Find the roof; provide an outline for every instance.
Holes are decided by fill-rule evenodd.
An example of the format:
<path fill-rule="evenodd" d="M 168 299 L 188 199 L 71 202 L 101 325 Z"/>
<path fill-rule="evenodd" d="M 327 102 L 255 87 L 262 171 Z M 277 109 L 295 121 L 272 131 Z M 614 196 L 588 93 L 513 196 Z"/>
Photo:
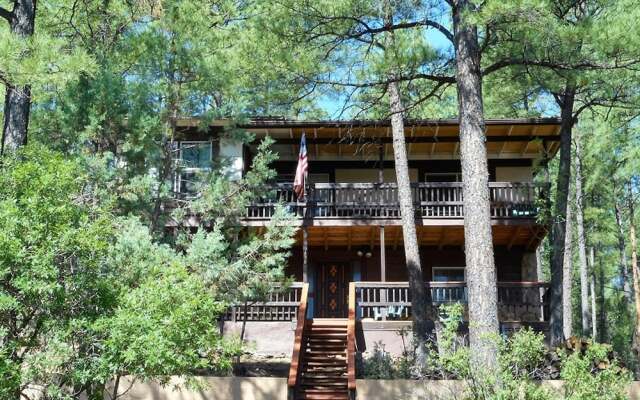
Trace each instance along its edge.
<path fill-rule="evenodd" d="M 357 147 L 367 143 L 384 145 L 386 154 L 392 143 L 390 124 L 390 120 L 298 120 L 275 117 L 261 117 L 239 124 L 239 127 L 254 133 L 258 139 L 267 136 L 274 138 L 278 147 L 288 146 L 289 150 L 279 149 L 282 156 L 289 152 L 295 158 L 297 145 L 303 132 L 306 134 L 308 145 L 315 145 L 314 151 L 319 155 L 324 152 L 327 157 L 352 151 Z M 554 155 L 559 147 L 560 118 L 491 119 L 485 120 L 487 143 L 487 152 L 490 157 L 514 157 L 537 158 L 543 153 Z M 459 149 L 459 123 L 457 119 L 406 119 L 405 124 L 405 135 L 407 143 L 412 144 L 408 149 L 410 153 L 435 156 L 455 157 Z M 178 122 L 178 127 L 193 128 L 201 124 L 199 119 L 183 119 Z M 210 123 L 211 131 L 222 129 L 230 124 L 230 120 L 217 120 Z"/>

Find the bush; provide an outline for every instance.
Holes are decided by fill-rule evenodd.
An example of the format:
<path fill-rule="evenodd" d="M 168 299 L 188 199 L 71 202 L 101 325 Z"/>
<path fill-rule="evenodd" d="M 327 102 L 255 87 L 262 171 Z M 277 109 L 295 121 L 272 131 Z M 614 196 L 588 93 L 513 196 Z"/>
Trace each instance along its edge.
<path fill-rule="evenodd" d="M 463 310 L 460 304 L 441 306 L 442 323 L 437 343 L 429 344 L 430 356 L 425 366 L 415 366 L 415 349 L 405 350 L 400 357 L 394 357 L 386 351 L 381 343 L 375 343 L 373 354 L 364 361 L 364 376 L 371 379 L 413 378 L 424 379 L 460 379 L 467 382 L 467 395 L 469 399 L 503 400 L 519 399 L 524 400 L 549 400 L 558 398 L 558 394 L 541 385 L 541 380 L 556 376 L 559 369 L 561 378 L 564 382 L 564 399 L 575 400 L 626 399 L 626 391 L 632 377 L 630 372 L 622 367 L 614 356 L 610 345 L 591 343 L 584 350 L 570 353 L 565 350 L 549 350 L 545 344 L 545 336 L 530 329 L 522 329 L 511 336 L 499 338 L 499 365 L 495 376 L 473 376 L 469 364 L 469 348 L 460 344 L 458 329 L 463 317 Z M 408 333 L 401 330 L 400 335 L 403 339 Z"/>
<path fill-rule="evenodd" d="M 561 377 L 565 382 L 565 397 L 570 400 L 592 400 L 609 399 L 614 400 L 627 398 L 626 390 L 632 378 L 631 373 L 620 366 L 617 360 L 611 356 L 611 345 L 593 343 L 587 347 L 584 352 L 575 352 L 571 354 L 561 351 L 562 365 Z"/>

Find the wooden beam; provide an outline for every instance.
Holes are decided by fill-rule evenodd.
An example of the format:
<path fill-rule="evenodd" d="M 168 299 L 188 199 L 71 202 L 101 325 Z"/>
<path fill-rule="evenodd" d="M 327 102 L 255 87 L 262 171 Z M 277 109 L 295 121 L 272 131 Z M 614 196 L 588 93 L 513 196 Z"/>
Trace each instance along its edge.
<path fill-rule="evenodd" d="M 521 152 L 521 156 L 523 156 L 526 152 L 531 142 L 532 141 L 530 141 L 526 143 L 522 151 Z M 534 126 L 530 132 L 532 137 L 535 137 L 538 129 L 538 126 Z"/>
<path fill-rule="evenodd" d="M 434 134 L 433 138 L 435 139 L 431 146 L 430 153 L 432 155 L 434 154 L 435 148 L 437 141 L 439 130 L 439 128 L 441 127 L 437 126 L 435 131 Z"/>
<path fill-rule="evenodd" d="M 329 247 L 328 244 L 328 228 L 324 228 L 326 229 L 323 229 L 323 237 L 324 247 L 325 251 L 327 251 Z"/>
<path fill-rule="evenodd" d="M 347 250 L 350 251 L 352 247 L 352 230 L 350 227 L 347 231 Z"/>
<path fill-rule="evenodd" d="M 317 142 L 315 145 L 315 154 L 317 160 L 319 152 L 318 146 Z M 314 139 L 318 140 L 317 139 L 317 128 L 314 128 L 313 132 L 314 136 Z"/>
<path fill-rule="evenodd" d="M 408 151 L 407 149 L 408 156 L 410 156 L 412 151 L 412 144 L 414 143 L 409 143 L 408 146 Z M 414 134 L 415 130 L 415 126 L 412 126 L 410 132 L 410 137 L 414 137 L 415 136 Z"/>
<path fill-rule="evenodd" d="M 442 228 L 438 242 L 438 250 L 442 250 L 445 243 L 445 242 L 446 234 L 445 236 L 446 231 L 445 228 Z"/>
<path fill-rule="evenodd" d="M 297 157 L 298 152 L 296 150 L 296 146 L 294 140 L 293 130 L 291 127 L 289 130 L 289 135 L 291 140 L 292 140 L 291 144 L 292 150 L 292 155 L 295 157 Z"/>
<path fill-rule="evenodd" d="M 538 238 L 538 236 L 540 232 L 540 228 L 535 227 L 535 233 L 533 234 L 531 238 L 528 242 L 526 246 L 527 249 L 530 249 L 532 245 Z"/>
<path fill-rule="evenodd" d="M 302 229 L 303 241 L 302 245 L 303 249 L 303 282 L 308 282 L 308 235 L 307 228 L 303 226 Z"/>
<path fill-rule="evenodd" d="M 456 142 L 454 146 L 454 149 L 452 153 L 452 156 L 455 156 L 458 151 L 459 147 L 459 142 Z"/>
<path fill-rule="evenodd" d="M 499 136 L 486 136 L 487 142 L 501 143 L 505 142 L 524 143 L 536 140 L 547 140 L 551 142 L 559 142 L 559 138 L 555 136 L 541 135 L 518 135 L 509 137 L 501 135 Z M 431 137 L 416 136 L 414 137 L 405 137 L 406 143 L 430 143 L 434 144 L 441 143 L 460 143 L 459 136 Z M 342 143 L 358 145 L 383 143 L 388 144 L 394 143 L 391 137 L 362 137 L 352 138 L 342 140 Z M 307 138 L 307 144 L 329 144 L 336 144 L 340 140 L 336 137 L 319 137 L 317 138 Z M 296 145 L 300 143 L 298 138 L 275 138 L 275 144 L 285 145 L 290 144 Z"/>
<path fill-rule="evenodd" d="M 375 240 L 376 232 L 376 227 L 374 226 L 373 225 L 371 229 L 370 242 L 370 248 L 373 249 Z"/>
<path fill-rule="evenodd" d="M 500 157 L 500 156 L 504 150 L 505 147 L 508 142 L 504 142 L 501 147 L 501 148 L 498 153 L 498 157 Z M 514 125 L 511 125 L 508 131 L 507 136 L 511 136 L 512 133 L 514 128 Z"/>
<path fill-rule="evenodd" d="M 394 251 L 397 250 L 397 249 L 399 245 L 400 239 L 402 236 L 402 229 L 398 229 L 398 232 L 394 239 L 393 246 Z"/>
<path fill-rule="evenodd" d="M 386 281 L 386 259 L 385 236 L 385 230 L 384 226 L 380 226 L 379 228 L 380 234 L 380 256 L 381 280 L 382 282 Z"/>
<path fill-rule="evenodd" d="M 522 227 L 523 226 L 516 226 L 515 231 L 509 241 L 508 246 L 507 244 L 507 249 L 510 251 L 512 247 L 518 238 L 519 233 L 520 234 Z"/>

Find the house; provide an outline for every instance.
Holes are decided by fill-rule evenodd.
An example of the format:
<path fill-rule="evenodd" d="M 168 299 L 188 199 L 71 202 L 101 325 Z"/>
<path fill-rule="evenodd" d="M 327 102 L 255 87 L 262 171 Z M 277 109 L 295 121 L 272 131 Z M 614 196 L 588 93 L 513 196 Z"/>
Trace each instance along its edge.
<path fill-rule="evenodd" d="M 232 332 L 243 318 L 247 319 L 247 338 L 255 343 L 256 352 L 293 353 L 290 381 L 302 398 L 336 389 L 335 396 L 352 383 L 354 353 L 370 350 L 375 342 L 382 342 L 388 352 L 401 353 L 403 344 L 397 332 L 401 327 L 410 328 L 411 307 L 403 251 L 403 242 L 396 187 L 390 126 L 388 121 L 295 121 L 275 118 L 253 120 L 241 127 L 254 133 L 257 138 L 269 136 L 275 139 L 274 149 L 280 156 L 274 167 L 278 173 L 274 196 L 264 198 L 250 206 L 242 222 L 247 228 L 261 231 L 272 215 L 276 202 L 284 202 L 300 227 L 287 269 L 296 282 L 287 292 L 274 294 L 268 303 L 252 305 L 245 316 L 241 307 L 230 310 L 224 330 Z M 547 188 L 535 175 L 538 168 L 554 156 L 559 147 L 559 118 L 487 120 L 486 127 L 493 240 L 498 283 L 500 329 L 505 333 L 526 325 L 544 331 L 547 327 L 547 283 L 542 282 L 535 251 L 548 231 L 537 215 L 549 195 Z M 466 301 L 462 188 L 459 149 L 459 128 L 456 120 L 408 120 L 405 129 L 424 280 L 429 289 L 433 322 L 439 319 L 438 305 Z M 213 122 L 209 134 L 197 134 L 194 121 L 182 121 L 181 126 L 186 140 L 181 142 L 183 158 L 198 169 L 198 160 L 206 160 L 215 154 L 228 159 L 229 177 L 239 177 L 247 167 L 257 148 L 228 141 L 211 142 L 209 138 L 224 127 L 225 121 Z M 296 198 L 292 185 L 302 133 L 306 136 L 309 164 L 305 201 Z M 176 190 L 187 194 L 190 170 L 185 170 L 176 179 Z"/>

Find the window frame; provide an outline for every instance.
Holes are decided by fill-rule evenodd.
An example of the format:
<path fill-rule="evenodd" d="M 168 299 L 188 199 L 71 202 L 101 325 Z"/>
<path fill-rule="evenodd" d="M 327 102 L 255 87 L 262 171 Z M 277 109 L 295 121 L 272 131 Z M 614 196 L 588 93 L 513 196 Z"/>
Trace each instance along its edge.
<path fill-rule="evenodd" d="M 197 173 L 201 171 L 211 171 L 211 163 L 213 163 L 214 157 L 214 140 L 186 140 L 184 141 L 177 141 L 177 155 L 175 163 L 176 171 L 174 181 L 174 192 L 177 194 L 188 198 L 197 196 L 197 194 L 186 191 L 182 192 L 183 178 L 183 174 Z M 202 145 L 207 143 L 209 146 L 209 158 L 210 166 L 206 167 L 187 167 L 184 162 L 183 155 L 183 151 L 186 146 L 193 146 Z"/>

